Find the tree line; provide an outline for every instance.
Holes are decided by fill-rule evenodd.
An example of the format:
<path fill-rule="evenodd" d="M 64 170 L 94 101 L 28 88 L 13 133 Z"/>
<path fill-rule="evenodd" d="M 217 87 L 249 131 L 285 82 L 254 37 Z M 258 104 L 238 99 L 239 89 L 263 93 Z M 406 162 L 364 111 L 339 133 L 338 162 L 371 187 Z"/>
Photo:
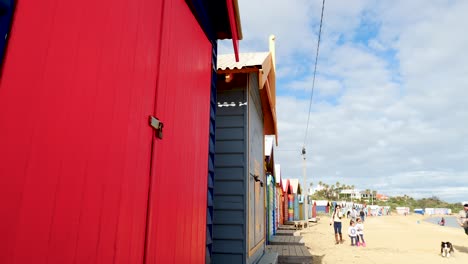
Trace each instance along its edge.
<path fill-rule="evenodd" d="M 456 213 L 463 208 L 460 203 L 450 203 L 443 201 L 437 196 L 432 196 L 428 198 L 416 199 L 407 195 L 402 196 L 390 197 L 388 201 L 384 204 L 391 206 L 393 208 L 400 206 L 404 206 L 409 207 L 412 211 L 416 208 L 448 208 L 452 210 L 452 213 Z"/>
<path fill-rule="evenodd" d="M 321 187 L 309 197 L 314 200 L 346 201 L 362 203 L 366 200 L 367 203 L 371 203 L 383 206 L 389 206 L 393 209 L 397 207 L 410 207 L 412 212 L 415 208 L 447 208 L 452 209 L 452 212 L 457 212 L 463 208 L 460 203 L 450 203 L 443 201 L 438 196 L 432 196 L 428 198 L 416 199 L 407 195 L 391 197 L 389 197 L 387 201 L 380 201 L 375 198 L 377 194 L 377 190 L 367 189 L 360 193 L 366 194 L 368 198 L 364 200 L 358 199 L 354 199 L 345 194 L 341 194 L 341 190 L 354 190 L 356 186 L 344 184 L 337 182 L 333 184 L 328 184 L 321 181 L 317 185 Z M 310 182 L 310 188 L 314 185 Z"/>

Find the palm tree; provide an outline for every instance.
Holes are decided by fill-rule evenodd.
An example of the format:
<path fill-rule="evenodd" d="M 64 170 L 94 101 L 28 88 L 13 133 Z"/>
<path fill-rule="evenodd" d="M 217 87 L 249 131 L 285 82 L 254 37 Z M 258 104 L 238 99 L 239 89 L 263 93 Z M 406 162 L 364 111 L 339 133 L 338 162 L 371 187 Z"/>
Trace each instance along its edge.
<path fill-rule="evenodd" d="M 318 185 L 321 186 L 323 186 L 324 183 L 321 181 L 319 181 Z"/>
<path fill-rule="evenodd" d="M 377 193 L 377 191 L 373 190 L 371 194 L 372 196 L 372 204 L 373 206 L 373 202 Z"/>
<path fill-rule="evenodd" d="M 343 187 L 338 180 L 336 183 L 336 191 L 338 199 L 338 201 L 340 197 L 340 193 Z"/>

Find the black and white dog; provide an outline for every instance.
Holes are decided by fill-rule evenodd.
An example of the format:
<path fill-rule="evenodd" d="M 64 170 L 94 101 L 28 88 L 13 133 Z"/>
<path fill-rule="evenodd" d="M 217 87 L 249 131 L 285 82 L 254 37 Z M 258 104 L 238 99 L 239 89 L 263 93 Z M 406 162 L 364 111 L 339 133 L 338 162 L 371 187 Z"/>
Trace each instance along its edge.
<path fill-rule="evenodd" d="M 452 245 L 451 242 L 441 242 L 441 253 L 442 257 L 450 257 L 450 254 L 453 254 L 454 250 Z"/>

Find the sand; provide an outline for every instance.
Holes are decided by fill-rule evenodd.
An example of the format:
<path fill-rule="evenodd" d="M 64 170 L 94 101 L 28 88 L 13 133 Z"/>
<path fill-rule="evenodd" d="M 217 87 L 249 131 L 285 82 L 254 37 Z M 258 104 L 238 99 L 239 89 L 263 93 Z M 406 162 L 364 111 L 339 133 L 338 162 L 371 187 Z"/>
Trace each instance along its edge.
<path fill-rule="evenodd" d="M 426 217 L 419 215 L 412 215 L 406 216 L 393 215 L 378 217 L 370 217 L 364 222 L 366 247 L 352 247 L 347 232 L 349 225 L 349 219 L 344 219 L 342 232 L 345 240 L 343 244 L 335 245 L 333 227 L 329 225 L 329 218 L 321 216 L 319 222 L 303 230 L 302 234 L 306 245 L 314 257 L 314 263 L 331 264 L 340 263 L 353 264 L 351 263 L 362 264 L 375 263 L 384 264 L 389 263 L 393 264 L 408 263 L 414 264 L 421 263 L 427 264 L 436 263 L 468 263 L 468 237 L 461 228 L 443 227 L 422 220 Z M 454 245 L 455 253 L 449 258 L 443 258 L 440 254 L 440 245 L 441 241 L 449 241 Z"/>

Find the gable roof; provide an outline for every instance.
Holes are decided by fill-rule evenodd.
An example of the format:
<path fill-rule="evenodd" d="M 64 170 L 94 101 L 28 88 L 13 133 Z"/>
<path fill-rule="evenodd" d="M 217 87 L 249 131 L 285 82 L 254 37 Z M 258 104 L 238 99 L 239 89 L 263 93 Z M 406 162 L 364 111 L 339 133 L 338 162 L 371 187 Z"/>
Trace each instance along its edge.
<path fill-rule="evenodd" d="M 271 55 L 269 52 L 258 52 L 254 53 L 240 53 L 239 56 L 240 58 L 238 63 L 236 60 L 234 54 L 219 54 L 217 58 L 217 70 L 240 70 L 245 68 L 254 67 L 258 67 L 262 68 L 263 66 L 267 66 L 271 61 L 267 59 L 271 57 Z"/>
<path fill-rule="evenodd" d="M 216 0 L 184 0 L 190 9 L 207 36 L 209 40 L 222 39 L 232 39 L 233 47 L 235 56 L 238 58 L 239 54 L 239 41 L 243 38 L 240 18 L 238 0 L 226 0 L 222 1 Z"/>
<path fill-rule="evenodd" d="M 292 193 L 295 194 L 299 193 L 298 192 L 299 186 L 299 180 L 297 179 L 289 179 L 289 182 L 292 189 Z"/>
<path fill-rule="evenodd" d="M 284 193 L 287 193 L 288 192 L 289 184 L 289 180 L 287 179 L 282 179 L 281 182 L 282 188 Z"/>
<path fill-rule="evenodd" d="M 217 73 L 229 75 L 239 73 L 258 73 L 258 88 L 260 91 L 260 96 L 264 118 L 264 135 L 275 135 L 276 143 L 278 146 L 278 136 L 276 110 L 276 88 L 275 51 L 274 42 L 275 38 L 272 34 L 270 37 L 270 52 L 244 53 L 239 54 L 240 58 L 238 62 L 236 62 L 234 54 L 218 55 L 217 60 Z"/>

